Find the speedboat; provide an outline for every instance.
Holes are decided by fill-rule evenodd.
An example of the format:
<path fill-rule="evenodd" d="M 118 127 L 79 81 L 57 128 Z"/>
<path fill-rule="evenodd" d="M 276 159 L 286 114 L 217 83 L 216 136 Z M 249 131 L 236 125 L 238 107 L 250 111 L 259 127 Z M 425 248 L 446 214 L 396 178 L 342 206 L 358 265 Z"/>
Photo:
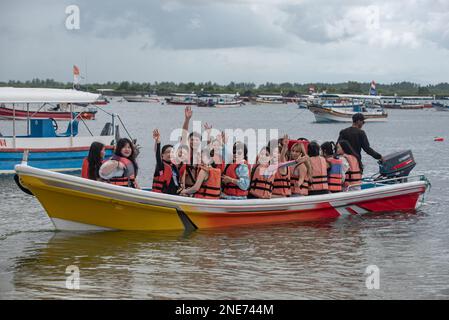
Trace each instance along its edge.
<path fill-rule="evenodd" d="M 185 197 L 123 187 L 32 167 L 25 163 L 15 166 L 17 177 L 16 181 L 21 189 L 37 198 L 57 230 L 145 230 L 149 231 L 168 230 L 183 230 L 190 231 L 198 229 L 218 228 L 322 220 L 366 214 L 397 211 L 402 212 L 414 212 L 429 185 L 428 181 L 422 176 L 412 177 L 407 176 L 414 164 L 413 160 L 408 153 L 400 153 L 395 155 L 383 165 L 383 171 L 397 176 L 382 175 L 382 178 L 369 179 L 362 184 L 361 189 L 331 194 L 297 197 L 265 199 L 231 200 L 214 200 Z"/>

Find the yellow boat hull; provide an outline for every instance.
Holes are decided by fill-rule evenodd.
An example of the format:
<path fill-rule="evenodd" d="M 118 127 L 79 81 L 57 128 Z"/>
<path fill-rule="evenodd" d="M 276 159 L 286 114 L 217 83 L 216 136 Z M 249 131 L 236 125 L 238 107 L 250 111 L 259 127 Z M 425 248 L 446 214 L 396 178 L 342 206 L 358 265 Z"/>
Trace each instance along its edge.
<path fill-rule="evenodd" d="M 126 188 L 22 165 L 18 165 L 15 170 L 20 178 L 20 185 L 30 190 L 40 202 L 57 229 L 62 230 L 138 230 L 146 231 L 173 230 L 194 230 L 198 228 L 216 228 L 318 220 L 371 212 L 400 211 L 411 211 L 415 209 L 419 196 L 425 192 L 427 185 L 424 181 L 410 182 L 365 190 L 315 196 L 292 198 L 282 198 L 267 200 L 260 199 L 252 200 L 213 200 L 189 198 Z"/>

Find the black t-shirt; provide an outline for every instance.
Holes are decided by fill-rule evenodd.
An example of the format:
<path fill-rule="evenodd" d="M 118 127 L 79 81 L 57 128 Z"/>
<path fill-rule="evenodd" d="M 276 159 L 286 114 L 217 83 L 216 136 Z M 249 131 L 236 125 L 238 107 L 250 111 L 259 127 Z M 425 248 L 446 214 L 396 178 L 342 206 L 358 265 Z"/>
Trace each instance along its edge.
<path fill-rule="evenodd" d="M 376 151 L 371 148 L 366 134 L 363 130 L 352 126 L 345 129 L 341 130 L 339 136 L 338 141 L 343 140 L 348 141 L 356 153 L 361 157 L 361 152 L 362 148 L 367 154 L 378 160 L 382 158 L 381 154 L 377 153 Z"/>

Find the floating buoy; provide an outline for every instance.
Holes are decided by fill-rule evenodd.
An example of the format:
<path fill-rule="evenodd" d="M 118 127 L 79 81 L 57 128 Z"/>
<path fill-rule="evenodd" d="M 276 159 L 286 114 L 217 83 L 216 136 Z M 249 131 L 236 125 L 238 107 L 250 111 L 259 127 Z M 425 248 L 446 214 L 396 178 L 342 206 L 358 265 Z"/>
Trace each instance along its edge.
<path fill-rule="evenodd" d="M 434 141 L 439 142 L 443 142 L 444 140 L 444 138 L 442 137 L 436 137 L 435 136 Z"/>

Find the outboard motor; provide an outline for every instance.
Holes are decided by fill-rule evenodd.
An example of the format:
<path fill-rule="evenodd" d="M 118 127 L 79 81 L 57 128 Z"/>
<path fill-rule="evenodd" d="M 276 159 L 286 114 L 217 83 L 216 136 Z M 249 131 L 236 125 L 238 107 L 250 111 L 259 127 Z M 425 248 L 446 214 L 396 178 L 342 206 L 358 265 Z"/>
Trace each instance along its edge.
<path fill-rule="evenodd" d="M 409 175 L 412 170 L 416 165 L 413 155 L 411 150 L 406 150 L 393 153 L 383 157 L 384 162 L 379 162 L 379 176 L 374 180 L 382 180 L 387 179 L 400 178 L 404 177 L 403 181 L 407 181 L 406 177 Z M 395 183 L 393 180 L 391 183 Z"/>

